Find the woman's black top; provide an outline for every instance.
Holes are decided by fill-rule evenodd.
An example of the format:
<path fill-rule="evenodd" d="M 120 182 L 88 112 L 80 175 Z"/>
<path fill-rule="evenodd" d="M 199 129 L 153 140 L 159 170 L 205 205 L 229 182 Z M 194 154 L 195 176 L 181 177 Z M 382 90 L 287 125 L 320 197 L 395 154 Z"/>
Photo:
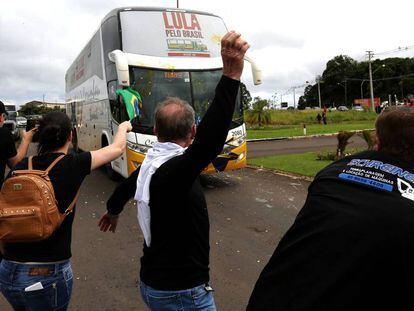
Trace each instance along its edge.
<path fill-rule="evenodd" d="M 39 242 L 21 243 L 6 243 L 4 246 L 4 252 L 3 256 L 6 260 L 22 262 L 54 262 L 69 259 L 71 256 L 71 241 L 72 225 L 76 209 L 76 205 L 72 213 L 67 216 L 60 227 L 47 239 Z M 83 152 L 78 154 L 69 154 L 59 161 L 49 173 L 60 212 L 63 213 L 73 200 L 84 179 L 91 171 L 91 152 Z M 50 153 L 33 157 L 33 169 L 44 170 L 62 153 Z M 16 165 L 13 170 L 27 169 L 28 165 L 28 159 L 26 158 Z"/>

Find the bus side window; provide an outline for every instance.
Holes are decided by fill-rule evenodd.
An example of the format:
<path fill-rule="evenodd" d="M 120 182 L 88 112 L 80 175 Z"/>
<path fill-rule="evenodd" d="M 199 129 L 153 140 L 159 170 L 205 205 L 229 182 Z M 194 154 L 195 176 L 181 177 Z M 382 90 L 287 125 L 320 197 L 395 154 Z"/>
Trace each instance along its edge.
<path fill-rule="evenodd" d="M 114 119 L 119 123 L 120 123 L 129 119 L 125 105 L 123 102 L 122 98 L 116 94 L 116 91 L 118 87 L 117 81 L 113 80 L 108 83 L 108 96 L 110 103 L 111 112 Z"/>
<path fill-rule="evenodd" d="M 116 92 L 117 86 L 117 82 L 115 79 L 114 81 L 110 81 L 108 84 L 108 97 L 110 102 L 110 106 L 112 117 L 118 122 L 120 122 L 120 112 L 118 100 Z"/>

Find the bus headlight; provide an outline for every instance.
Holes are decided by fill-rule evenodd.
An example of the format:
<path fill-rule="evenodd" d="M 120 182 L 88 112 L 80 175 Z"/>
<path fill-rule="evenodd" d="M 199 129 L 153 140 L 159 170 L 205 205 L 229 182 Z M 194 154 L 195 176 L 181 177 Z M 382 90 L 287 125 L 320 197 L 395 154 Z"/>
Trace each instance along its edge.
<path fill-rule="evenodd" d="M 133 143 L 129 141 L 128 140 L 127 145 L 128 149 L 139 153 L 146 154 L 150 147 L 149 146 Z"/>
<path fill-rule="evenodd" d="M 233 149 L 238 147 L 244 143 L 246 138 L 245 136 L 240 136 L 242 137 L 234 138 L 233 138 L 225 143 L 223 150 L 224 155 L 225 154 L 229 154 Z"/>

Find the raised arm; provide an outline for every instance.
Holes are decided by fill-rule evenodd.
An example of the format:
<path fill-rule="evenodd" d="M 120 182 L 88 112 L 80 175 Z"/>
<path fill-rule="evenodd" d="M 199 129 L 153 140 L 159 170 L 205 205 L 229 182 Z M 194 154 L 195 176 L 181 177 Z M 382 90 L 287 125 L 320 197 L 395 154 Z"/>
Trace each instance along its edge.
<path fill-rule="evenodd" d="M 112 144 L 98 150 L 91 151 L 91 171 L 103 165 L 112 161 L 122 155 L 126 148 L 126 133 L 130 131 L 132 127 L 129 121 L 125 121 L 118 126 L 118 130 L 113 140 Z"/>
<path fill-rule="evenodd" d="M 13 157 L 8 159 L 7 163 L 10 169 L 11 168 L 12 168 L 23 159 L 26 155 L 34 134 L 37 130 L 36 128 L 33 129 L 27 132 L 25 131 L 22 132 L 22 139 L 20 144 L 17 150 L 17 154 Z"/>
<path fill-rule="evenodd" d="M 221 41 L 221 52 L 223 63 L 223 75 L 217 86 L 214 99 L 198 127 L 196 136 L 193 142 L 182 157 L 181 156 L 177 165 L 177 175 L 179 172 L 181 180 L 187 180 L 189 185 L 200 173 L 221 151 L 225 142 L 231 122 L 234 110 L 244 63 L 243 59 L 249 45 L 246 41 L 242 39 L 239 33 L 233 31 L 226 34 Z"/>

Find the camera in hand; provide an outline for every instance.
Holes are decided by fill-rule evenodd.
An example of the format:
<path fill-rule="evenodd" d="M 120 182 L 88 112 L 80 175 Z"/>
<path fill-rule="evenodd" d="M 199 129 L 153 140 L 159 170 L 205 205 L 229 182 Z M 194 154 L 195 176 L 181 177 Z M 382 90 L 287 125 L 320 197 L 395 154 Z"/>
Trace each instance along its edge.
<path fill-rule="evenodd" d="M 29 118 L 27 119 L 26 132 L 29 131 L 34 128 L 38 128 L 40 123 L 40 118 Z M 34 135 L 32 139 L 32 142 L 38 142 L 39 138 L 39 132 L 37 131 Z"/>

